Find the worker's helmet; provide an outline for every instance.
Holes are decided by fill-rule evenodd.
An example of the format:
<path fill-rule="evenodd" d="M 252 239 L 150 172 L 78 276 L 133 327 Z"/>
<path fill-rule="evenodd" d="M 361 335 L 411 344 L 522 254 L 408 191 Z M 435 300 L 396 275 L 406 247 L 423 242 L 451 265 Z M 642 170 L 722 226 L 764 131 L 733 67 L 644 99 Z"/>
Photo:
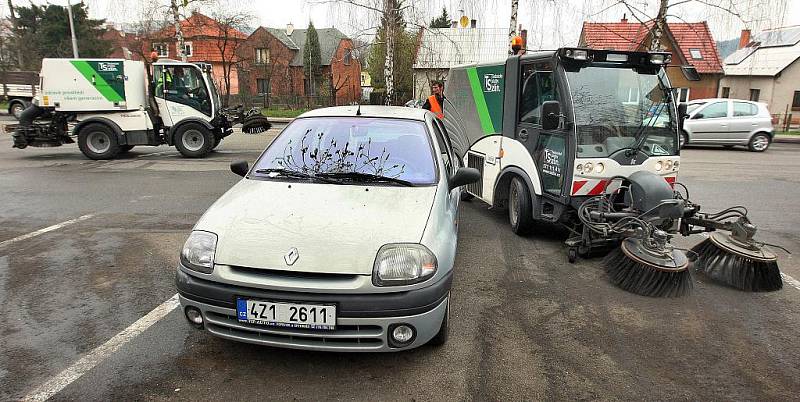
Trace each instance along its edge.
<path fill-rule="evenodd" d="M 156 62 L 158 59 L 158 52 L 154 51 L 153 50 L 150 54 L 150 59 L 152 62 Z"/>

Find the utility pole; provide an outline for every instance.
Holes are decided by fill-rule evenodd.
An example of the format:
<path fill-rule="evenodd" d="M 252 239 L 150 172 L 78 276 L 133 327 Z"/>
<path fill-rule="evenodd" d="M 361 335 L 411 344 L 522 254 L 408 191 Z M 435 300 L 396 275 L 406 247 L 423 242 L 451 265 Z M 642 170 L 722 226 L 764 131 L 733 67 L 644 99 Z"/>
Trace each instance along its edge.
<path fill-rule="evenodd" d="M 73 57 L 77 59 L 79 56 L 77 41 L 74 26 L 73 15 L 70 0 L 67 0 L 67 8 L 69 20 L 70 29 L 71 33 L 71 38 L 73 53 Z"/>
<path fill-rule="evenodd" d="M 511 49 L 511 43 L 512 39 L 516 36 L 518 8 L 519 4 L 519 0 L 511 0 L 511 12 L 509 34 L 508 42 L 509 48 L 509 54 L 513 53 Z"/>

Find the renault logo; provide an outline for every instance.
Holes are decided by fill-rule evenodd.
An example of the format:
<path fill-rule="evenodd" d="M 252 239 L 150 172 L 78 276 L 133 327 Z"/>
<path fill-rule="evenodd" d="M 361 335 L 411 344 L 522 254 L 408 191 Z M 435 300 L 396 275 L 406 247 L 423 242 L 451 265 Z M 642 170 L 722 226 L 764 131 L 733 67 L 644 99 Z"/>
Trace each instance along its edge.
<path fill-rule="evenodd" d="M 293 247 L 284 255 L 284 259 L 287 265 L 291 266 L 292 265 L 298 260 L 299 256 L 299 252 L 297 248 Z"/>

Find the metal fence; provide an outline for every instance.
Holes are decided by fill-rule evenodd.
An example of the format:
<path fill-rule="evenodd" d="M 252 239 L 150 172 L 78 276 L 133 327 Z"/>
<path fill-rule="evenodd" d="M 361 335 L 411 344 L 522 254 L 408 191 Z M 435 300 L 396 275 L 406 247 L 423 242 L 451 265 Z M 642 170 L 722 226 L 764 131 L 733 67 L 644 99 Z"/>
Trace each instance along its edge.
<path fill-rule="evenodd" d="M 800 129 L 800 111 L 789 111 L 786 113 L 772 114 L 772 123 L 776 130 L 782 131 L 786 131 Z"/>

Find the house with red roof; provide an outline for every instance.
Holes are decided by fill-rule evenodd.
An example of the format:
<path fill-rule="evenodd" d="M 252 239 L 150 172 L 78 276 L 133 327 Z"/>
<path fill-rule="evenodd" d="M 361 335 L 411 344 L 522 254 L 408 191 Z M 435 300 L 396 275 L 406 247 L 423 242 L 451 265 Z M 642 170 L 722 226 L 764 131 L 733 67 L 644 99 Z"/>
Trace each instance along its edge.
<path fill-rule="evenodd" d="M 240 61 L 236 52 L 242 43 L 247 39 L 248 35 L 230 26 L 224 25 L 209 17 L 194 11 L 192 15 L 180 22 L 185 44 L 185 53 L 189 62 L 204 62 L 212 65 L 213 77 L 221 94 L 225 95 L 224 71 L 230 69 L 230 94 L 239 94 L 239 78 L 237 65 Z M 180 56 L 177 51 L 177 43 L 174 26 L 170 25 L 153 35 L 148 47 L 156 52 L 160 58 L 170 58 L 179 60 Z"/>
<path fill-rule="evenodd" d="M 666 71 L 673 87 L 677 89 L 680 101 L 717 97 L 719 82 L 723 75 L 723 68 L 715 41 L 706 22 L 702 21 L 696 23 L 668 22 L 661 43 L 664 50 L 672 53 L 672 61 Z M 630 22 L 624 18 L 619 22 L 584 22 L 578 45 L 584 47 L 625 51 L 642 51 L 648 48 L 652 38 L 653 21 L 639 22 Z M 679 66 L 689 66 L 695 67 L 700 76 L 700 81 L 690 81 L 685 78 Z"/>

